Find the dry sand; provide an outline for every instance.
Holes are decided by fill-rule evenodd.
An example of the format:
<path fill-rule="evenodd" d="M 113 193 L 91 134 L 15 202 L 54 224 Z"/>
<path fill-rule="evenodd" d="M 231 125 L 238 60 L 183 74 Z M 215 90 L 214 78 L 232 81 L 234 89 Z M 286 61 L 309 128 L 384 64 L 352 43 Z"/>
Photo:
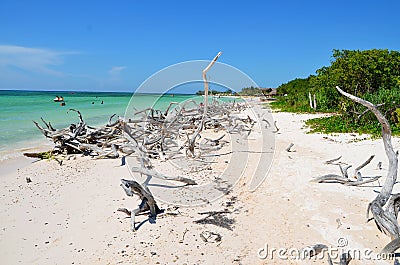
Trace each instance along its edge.
<path fill-rule="evenodd" d="M 98 160 L 78 156 L 74 159 L 64 161 L 61 167 L 55 160 L 39 161 L 26 165 L 26 159 L 1 162 L 0 254 L 2 264 L 327 264 L 326 260 L 308 260 L 280 259 L 277 252 L 271 253 L 272 248 L 300 249 L 319 243 L 334 247 L 345 242 L 347 248 L 364 250 L 369 247 L 376 255 L 390 239 L 378 231 L 373 222 L 366 223 L 366 208 L 380 187 L 349 187 L 336 184 L 317 184 L 309 181 L 314 177 L 330 173 L 339 173 L 338 165 L 324 165 L 324 161 L 343 155 L 341 161 L 357 166 L 373 154 L 377 155 L 369 166 L 363 169 L 363 176 L 386 175 L 388 164 L 381 140 L 355 140 L 366 137 L 348 134 L 340 135 L 307 134 L 303 121 L 314 116 L 285 113 L 273 113 L 280 131 L 275 134 L 276 145 L 274 159 L 267 178 L 255 192 L 249 192 L 248 183 L 254 171 L 259 153 L 255 152 L 251 155 L 244 175 L 228 194 L 213 202 L 197 207 L 184 207 L 158 203 L 166 212 L 158 216 L 155 224 L 144 222 L 136 233 L 130 231 L 130 221 L 123 213 L 116 211 L 119 207 L 135 208 L 138 203 L 137 198 L 127 197 L 119 185 L 121 178 L 131 179 L 127 167 L 120 167 L 120 160 Z M 204 217 L 201 212 L 223 210 L 231 212 L 223 216 L 234 221 L 232 230 L 210 224 L 197 224 L 193 222 Z M 204 242 L 200 234 L 207 235 L 206 231 L 220 234 L 220 242 Z M 264 260 L 258 257 L 259 249 L 268 246 L 269 255 Z M 379 261 L 355 260 L 349 264 L 380 264 Z M 249 145 L 251 150 L 260 150 L 256 140 Z M 400 139 L 393 140 L 395 150 L 400 150 Z M 295 144 L 290 153 L 285 150 L 291 142 Z M 137 216 L 137 221 L 145 221 L 147 216 Z M 382 161 L 382 171 L 376 168 L 378 161 Z M 33 182 L 26 183 L 26 177 L 30 177 Z M 383 260 L 381 264 L 394 264 Z"/>

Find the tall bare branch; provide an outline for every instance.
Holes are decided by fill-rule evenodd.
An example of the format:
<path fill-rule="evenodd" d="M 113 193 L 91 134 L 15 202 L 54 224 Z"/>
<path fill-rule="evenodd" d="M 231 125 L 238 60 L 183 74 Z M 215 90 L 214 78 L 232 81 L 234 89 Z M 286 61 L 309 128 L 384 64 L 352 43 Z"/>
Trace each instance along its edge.
<path fill-rule="evenodd" d="M 352 100 L 366 107 L 376 116 L 382 127 L 382 137 L 386 154 L 389 161 L 389 166 L 387 176 L 384 184 L 380 192 L 374 200 L 370 204 L 368 208 L 372 213 L 378 228 L 386 234 L 390 235 L 392 239 L 399 238 L 400 236 L 400 228 L 397 221 L 397 213 L 396 215 L 390 210 L 392 207 L 389 203 L 384 211 L 383 208 L 392 196 L 393 187 L 397 179 L 398 159 L 398 154 L 394 151 L 391 139 L 391 130 L 389 122 L 383 114 L 378 110 L 377 106 L 368 101 L 362 99 L 345 92 L 336 85 L 338 92 Z"/>

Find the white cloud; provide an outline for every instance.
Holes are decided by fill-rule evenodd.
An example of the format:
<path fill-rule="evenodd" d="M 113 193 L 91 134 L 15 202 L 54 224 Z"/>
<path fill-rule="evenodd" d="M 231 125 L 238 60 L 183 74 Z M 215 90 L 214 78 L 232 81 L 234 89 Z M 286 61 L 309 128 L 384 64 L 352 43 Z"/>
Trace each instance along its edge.
<path fill-rule="evenodd" d="M 120 78 L 120 73 L 125 69 L 127 68 L 124 66 L 115 66 L 111 68 L 108 72 L 109 76 L 110 76 L 110 80 L 119 80 Z"/>
<path fill-rule="evenodd" d="M 8 67 L 10 66 L 14 67 L 31 72 L 41 73 L 45 74 L 61 76 L 63 73 L 59 71 L 52 69 L 54 66 L 63 64 L 63 56 L 71 54 L 76 54 L 76 52 L 68 52 L 54 51 L 46 49 L 33 48 L 20 46 L 6 45 L 0 45 L 0 67 Z"/>

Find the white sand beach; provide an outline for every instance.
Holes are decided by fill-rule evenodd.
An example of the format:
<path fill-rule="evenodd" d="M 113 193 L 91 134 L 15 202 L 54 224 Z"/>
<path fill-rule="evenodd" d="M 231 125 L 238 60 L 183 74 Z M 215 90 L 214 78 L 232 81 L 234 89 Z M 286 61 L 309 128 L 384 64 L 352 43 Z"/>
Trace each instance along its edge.
<path fill-rule="evenodd" d="M 94 159 L 78 155 L 60 165 L 54 160 L 35 161 L 34 159 L 22 158 L 1 162 L 0 251 L 2 264 L 328 264 L 326 260 L 299 260 L 284 255 L 278 257 L 276 250 L 263 259 L 258 256 L 274 249 L 300 249 L 317 243 L 340 249 L 371 249 L 373 258 L 391 239 L 378 231 L 373 221 L 366 223 L 367 204 L 375 197 L 386 175 L 388 164 L 381 139 L 363 140 L 366 136 L 347 134 L 336 135 L 308 134 L 303 121 L 316 115 L 283 113 L 272 114 L 280 130 L 275 135 L 275 152 L 272 165 L 265 181 L 252 193 L 248 188 L 248 182 L 256 166 L 258 152 L 251 154 L 245 173 L 228 194 L 213 202 L 197 207 L 183 207 L 157 202 L 165 212 L 157 217 L 156 223 L 144 222 L 136 232 L 130 231 L 130 219 L 123 213 L 116 210 L 121 207 L 133 209 L 140 203 L 137 197 L 127 197 L 120 186 L 120 178 L 131 179 L 127 166 L 120 166 L 120 159 Z M 351 187 L 338 184 L 320 184 L 311 182 L 312 178 L 330 173 L 340 174 L 339 166 L 324 164 L 328 160 L 341 156 L 340 160 L 355 167 L 364 162 L 371 155 L 375 155 L 373 161 L 361 171 L 364 176 L 383 175 L 382 179 L 365 187 Z M 232 230 L 211 224 L 200 224 L 193 222 L 206 217 L 200 213 L 210 211 L 226 211 L 225 217 L 233 222 Z M 354 259 L 351 264 L 393 264 L 393 261 Z M 394 150 L 400 150 L 400 138 L 393 138 Z M 256 151 L 260 149 L 255 138 L 249 148 Z M 145 221 L 147 216 L 142 214 L 136 218 L 138 222 Z M 290 143 L 295 143 L 290 152 L 285 151 Z M 382 170 L 377 169 L 378 162 L 382 162 Z M 203 239 L 211 235 L 208 243 Z M 33 181 L 27 184 L 26 177 Z"/>

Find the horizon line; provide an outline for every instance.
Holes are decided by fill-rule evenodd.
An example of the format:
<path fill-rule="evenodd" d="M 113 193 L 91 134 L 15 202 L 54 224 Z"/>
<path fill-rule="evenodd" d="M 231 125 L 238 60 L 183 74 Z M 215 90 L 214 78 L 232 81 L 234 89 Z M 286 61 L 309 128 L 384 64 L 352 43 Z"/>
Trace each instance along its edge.
<path fill-rule="evenodd" d="M 6 89 L 0 88 L 0 91 L 12 91 L 31 92 L 45 92 L 56 93 L 54 92 L 63 93 L 118 93 L 131 94 L 135 94 L 135 92 L 121 91 L 97 91 L 77 90 L 39 90 L 19 89 Z M 183 93 L 179 92 L 175 93 L 168 93 L 144 92 L 136 93 L 136 94 L 140 94 L 159 95 L 167 94 L 169 95 L 173 94 L 174 95 L 196 95 L 196 93 Z"/>

